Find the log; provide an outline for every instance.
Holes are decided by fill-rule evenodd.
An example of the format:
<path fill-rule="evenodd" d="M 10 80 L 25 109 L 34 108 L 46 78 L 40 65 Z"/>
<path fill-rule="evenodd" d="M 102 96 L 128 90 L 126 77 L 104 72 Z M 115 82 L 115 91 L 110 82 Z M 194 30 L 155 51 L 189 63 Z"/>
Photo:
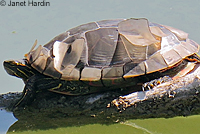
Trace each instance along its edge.
<path fill-rule="evenodd" d="M 31 105 L 21 108 L 14 109 L 13 112 L 16 118 L 19 119 L 18 123 L 22 120 L 21 125 L 23 125 L 25 120 L 28 122 L 33 122 L 33 120 L 41 120 L 41 118 L 47 120 L 53 118 L 55 123 L 57 119 L 60 125 L 64 118 L 69 123 L 64 123 L 70 125 L 76 125 L 96 123 L 110 123 L 122 121 L 129 119 L 153 118 L 157 118 L 162 117 L 167 118 L 177 116 L 186 116 L 200 113 L 200 69 L 199 65 L 190 73 L 185 76 L 178 79 L 169 81 L 159 85 L 148 91 L 140 91 L 134 92 L 128 95 L 119 89 L 112 91 L 102 92 L 91 94 L 79 96 L 68 96 L 54 93 L 47 91 L 39 92 Z M 0 95 L 0 107 L 4 107 L 8 110 L 12 110 L 13 105 L 20 97 L 22 93 L 9 93 Z M 38 126 L 44 125 L 48 125 L 52 127 L 52 124 L 44 123 L 40 122 Z"/>

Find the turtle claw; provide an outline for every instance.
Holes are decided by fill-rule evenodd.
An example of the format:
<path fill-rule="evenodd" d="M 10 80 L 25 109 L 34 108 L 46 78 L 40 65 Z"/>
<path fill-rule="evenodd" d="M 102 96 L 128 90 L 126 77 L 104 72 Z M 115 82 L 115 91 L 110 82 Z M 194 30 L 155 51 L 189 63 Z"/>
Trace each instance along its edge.
<path fill-rule="evenodd" d="M 158 79 L 153 80 L 149 82 L 147 82 L 142 85 L 142 89 L 143 91 L 150 90 L 157 86 L 161 84 L 169 81 L 173 79 L 172 78 L 168 76 L 163 76 L 165 77 L 162 77 Z"/>
<path fill-rule="evenodd" d="M 162 77 L 158 79 L 153 80 L 149 82 L 144 83 L 142 87 L 143 91 L 135 92 L 132 93 L 124 96 L 120 96 L 119 98 L 115 99 L 110 103 L 118 108 L 117 109 L 121 112 L 123 111 L 127 108 L 132 106 L 136 106 L 136 103 L 142 100 L 142 98 L 145 99 L 146 90 L 151 90 L 156 86 L 157 86 L 161 84 L 169 81 L 172 80 L 169 76 L 166 76 Z"/>

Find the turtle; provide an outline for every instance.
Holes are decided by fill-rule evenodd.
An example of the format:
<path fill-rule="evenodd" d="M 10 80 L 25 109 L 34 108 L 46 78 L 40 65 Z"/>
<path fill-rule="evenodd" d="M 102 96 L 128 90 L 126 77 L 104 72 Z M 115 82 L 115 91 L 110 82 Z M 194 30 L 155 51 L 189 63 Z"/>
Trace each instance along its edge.
<path fill-rule="evenodd" d="M 8 74 L 20 78 L 24 81 L 25 85 L 22 96 L 19 101 L 15 104 L 15 107 L 28 105 L 33 101 L 38 91 L 47 90 L 65 95 L 81 95 L 120 88 L 129 90 L 129 88 L 138 85 L 142 88 L 138 90 L 148 89 L 171 78 L 181 77 L 192 71 L 195 66 L 199 63 L 200 57 L 198 56 L 199 46 L 196 42 L 188 38 L 188 34 L 178 29 L 168 26 L 150 22 L 145 18 L 132 18 L 128 19 L 102 20 L 81 25 L 66 31 L 55 37 L 46 44 L 44 46 L 40 45 L 35 49 L 37 43 L 37 39 L 30 51 L 20 60 L 7 60 L 3 62 L 4 67 Z M 185 67 L 190 67 L 184 73 L 180 73 Z"/>

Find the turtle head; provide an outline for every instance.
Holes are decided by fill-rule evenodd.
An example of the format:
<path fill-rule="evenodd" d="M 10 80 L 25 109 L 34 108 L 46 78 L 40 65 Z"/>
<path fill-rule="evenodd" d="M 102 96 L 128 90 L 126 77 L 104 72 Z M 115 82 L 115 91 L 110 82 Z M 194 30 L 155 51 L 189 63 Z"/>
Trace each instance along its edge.
<path fill-rule="evenodd" d="M 26 59 L 21 59 L 23 60 L 8 60 L 3 62 L 4 68 L 9 75 L 15 76 L 19 78 L 21 78 L 25 81 L 37 72 L 29 65 Z"/>

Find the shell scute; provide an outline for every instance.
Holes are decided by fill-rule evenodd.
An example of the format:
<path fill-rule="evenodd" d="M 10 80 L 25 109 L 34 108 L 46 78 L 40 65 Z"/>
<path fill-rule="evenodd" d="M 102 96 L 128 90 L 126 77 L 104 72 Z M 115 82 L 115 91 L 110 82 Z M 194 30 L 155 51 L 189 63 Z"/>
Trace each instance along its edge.
<path fill-rule="evenodd" d="M 188 34 L 180 30 L 167 26 L 149 22 L 145 18 L 137 19 L 132 18 L 130 19 L 106 20 L 88 23 L 71 29 L 57 36 L 44 46 L 40 46 L 35 50 L 31 50 L 27 55 L 27 59 L 31 66 L 41 73 L 53 77 L 69 81 L 74 80 L 79 80 L 90 85 L 105 86 L 109 86 L 109 83 L 120 81 L 118 82 L 123 83 L 128 78 L 132 78 L 138 76 L 143 75 L 170 68 L 187 57 L 198 52 L 199 48 L 198 44 L 188 38 Z"/>

